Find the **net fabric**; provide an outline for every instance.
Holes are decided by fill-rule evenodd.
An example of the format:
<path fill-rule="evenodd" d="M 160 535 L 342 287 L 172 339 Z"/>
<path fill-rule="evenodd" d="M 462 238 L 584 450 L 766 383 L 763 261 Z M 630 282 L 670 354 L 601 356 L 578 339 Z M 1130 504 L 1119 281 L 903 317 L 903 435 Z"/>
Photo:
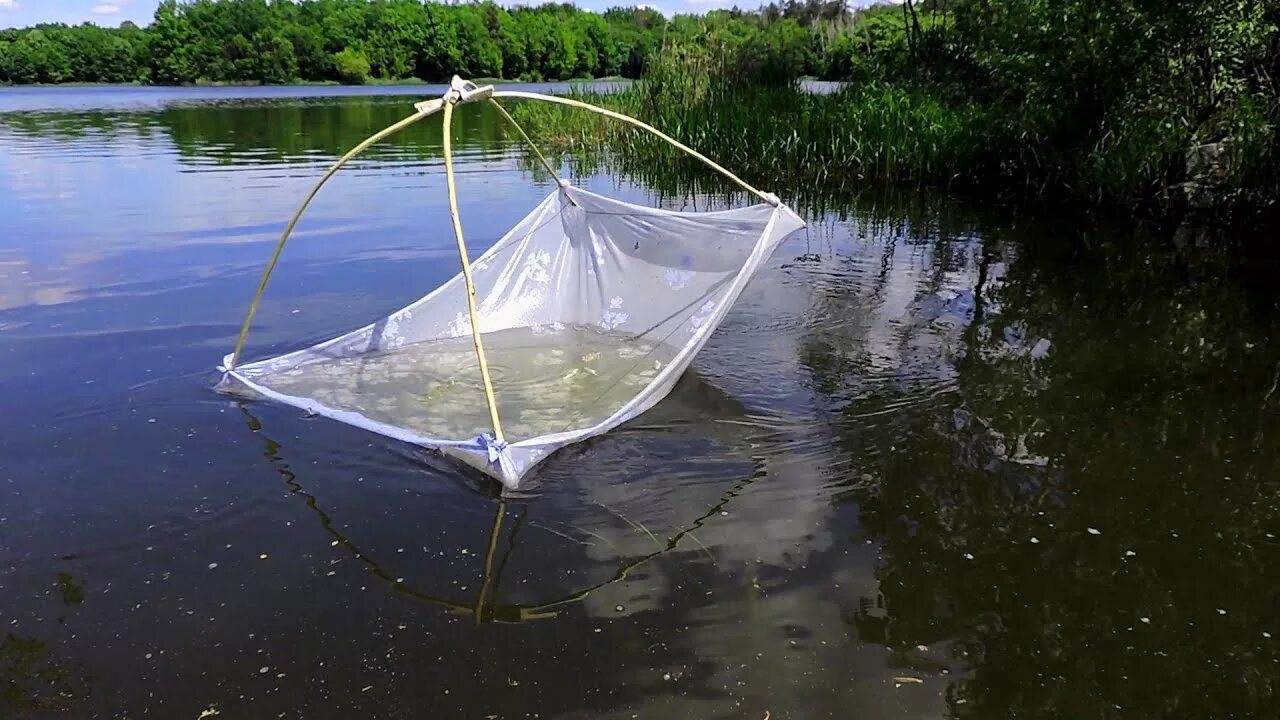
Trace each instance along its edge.
<path fill-rule="evenodd" d="M 439 449 L 515 488 L 539 461 L 560 447 L 605 432 L 647 410 L 668 393 L 751 278 L 781 240 L 804 224 L 786 205 L 766 203 L 718 212 L 676 212 L 634 205 L 566 185 L 556 189 L 472 265 L 480 330 L 507 443 L 494 442 L 466 307 L 466 288 L 461 273 L 415 303 L 356 331 L 292 353 L 226 369 L 225 391 L 248 391 L 401 440 Z"/>

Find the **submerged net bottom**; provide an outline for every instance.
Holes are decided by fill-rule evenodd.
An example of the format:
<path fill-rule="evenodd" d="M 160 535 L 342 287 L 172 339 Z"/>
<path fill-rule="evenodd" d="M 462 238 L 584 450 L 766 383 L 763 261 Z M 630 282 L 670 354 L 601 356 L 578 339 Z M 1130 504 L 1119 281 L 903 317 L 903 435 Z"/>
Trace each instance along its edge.
<path fill-rule="evenodd" d="M 590 327 L 567 326 L 556 330 L 518 328 L 483 334 L 483 342 L 505 436 L 513 442 L 549 434 L 591 427 L 607 419 L 640 393 L 675 357 L 679 348 L 636 337 L 611 333 Z M 392 350 L 315 362 L 267 375 L 257 380 L 265 387 L 288 395 L 311 398 L 331 408 L 357 412 L 370 419 L 430 437 L 449 440 L 467 439 L 493 430 L 472 339 L 468 336 L 410 344 Z"/>

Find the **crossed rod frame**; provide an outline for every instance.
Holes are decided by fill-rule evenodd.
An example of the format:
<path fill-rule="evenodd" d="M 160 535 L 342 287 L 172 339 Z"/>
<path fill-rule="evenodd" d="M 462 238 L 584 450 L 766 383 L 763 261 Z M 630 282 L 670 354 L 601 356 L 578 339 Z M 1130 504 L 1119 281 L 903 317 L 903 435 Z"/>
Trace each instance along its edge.
<path fill-rule="evenodd" d="M 443 152 L 451 220 L 457 244 L 466 287 L 471 330 L 496 442 L 502 447 L 506 443 L 491 380 L 478 321 L 474 286 L 457 203 L 451 144 L 452 120 L 456 105 L 487 101 L 517 132 L 560 186 L 566 186 L 542 153 L 523 129 L 499 102 L 498 98 L 538 100 L 587 110 L 626 123 L 655 135 L 715 170 L 742 188 L 776 207 L 781 203 L 777 196 L 758 190 L 715 162 L 650 125 L 632 117 L 571 98 L 520 91 L 496 91 L 492 85 L 481 86 L 454 76 L 446 93 L 440 98 L 417 103 L 414 114 L 376 133 L 354 147 L 335 162 L 311 189 L 288 222 L 266 265 L 244 319 L 233 351 L 225 368 L 229 373 L 237 367 L 253 321 L 270 279 L 287 243 L 303 214 L 325 184 L 343 167 L 373 145 L 430 116 L 443 111 Z"/>

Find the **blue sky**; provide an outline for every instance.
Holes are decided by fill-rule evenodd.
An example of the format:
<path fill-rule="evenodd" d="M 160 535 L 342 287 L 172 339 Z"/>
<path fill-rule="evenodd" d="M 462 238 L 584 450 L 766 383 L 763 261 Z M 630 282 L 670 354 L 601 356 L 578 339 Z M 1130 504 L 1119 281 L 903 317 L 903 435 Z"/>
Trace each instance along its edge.
<path fill-rule="evenodd" d="M 149 23 L 159 0 L 0 0 L 0 27 L 22 27 L 44 22 L 57 22 L 76 24 L 88 21 L 112 27 L 128 19 L 143 26 Z M 633 3 L 626 0 L 574 0 L 582 8 L 600 10 L 617 5 L 648 4 L 669 14 L 673 12 L 701 12 L 718 7 L 730 7 L 734 0 L 637 0 Z M 752 7 L 765 3 L 769 0 L 737 0 L 741 7 Z M 537 4 L 533 2 L 521 3 L 504 1 L 503 5 Z M 867 3 L 853 2 L 857 5 Z"/>

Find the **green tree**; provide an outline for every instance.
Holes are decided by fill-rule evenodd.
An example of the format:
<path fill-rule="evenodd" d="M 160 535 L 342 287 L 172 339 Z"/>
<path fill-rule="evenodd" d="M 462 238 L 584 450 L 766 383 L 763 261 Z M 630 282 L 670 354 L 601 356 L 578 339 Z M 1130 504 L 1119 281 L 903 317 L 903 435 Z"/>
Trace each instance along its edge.
<path fill-rule="evenodd" d="M 369 79 L 371 66 L 368 59 L 363 52 L 348 47 L 335 56 L 335 65 L 338 77 L 343 82 L 349 84 L 363 84 Z"/>
<path fill-rule="evenodd" d="M 297 64 L 297 76 L 301 79 L 309 81 L 318 81 L 332 78 L 335 74 L 334 59 L 325 49 L 325 40 L 318 27 L 298 21 L 291 21 L 284 26 L 283 35 L 291 43 Z"/>
<path fill-rule="evenodd" d="M 256 62 L 251 66 L 250 72 L 253 78 L 269 84 L 284 84 L 298 79 L 298 64 L 293 45 L 281 30 L 264 30 L 255 34 L 251 42 L 251 50 Z"/>
<path fill-rule="evenodd" d="M 194 82 L 198 75 L 198 70 L 194 47 L 195 33 L 181 5 L 175 0 L 164 0 L 154 13 L 154 20 L 149 30 L 150 39 L 151 75 L 156 82 L 163 84 L 184 84 Z"/>
<path fill-rule="evenodd" d="M 364 46 L 368 52 L 373 74 L 377 77 L 392 79 L 412 77 L 416 69 L 416 57 L 419 49 L 428 42 L 428 25 L 427 16 L 423 6 L 415 0 L 387 0 L 387 2 L 370 5 L 367 16 L 368 28 L 368 37 Z"/>
<path fill-rule="evenodd" d="M 493 37 L 490 29 L 485 23 L 484 15 L 485 8 L 477 6 L 459 6 L 454 9 L 453 15 L 457 33 L 457 41 L 461 49 L 459 72 L 472 77 L 501 77 L 503 70 L 503 51 Z"/>
<path fill-rule="evenodd" d="M 422 79 L 433 80 L 449 78 L 458 69 L 462 62 L 462 55 L 458 39 L 458 28 L 446 6 L 433 4 L 425 6 L 427 31 L 426 40 L 417 50 L 416 76 Z"/>
<path fill-rule="evenodd" d="M 492 41 L 497 44 L 501 54 L 502 77 L 516 79 L 524 77 L 528 71 L 527 46 L 524 38 L 519 32 L 509 13 L 492 1 L 480 5 L 486 28 Z"/>

